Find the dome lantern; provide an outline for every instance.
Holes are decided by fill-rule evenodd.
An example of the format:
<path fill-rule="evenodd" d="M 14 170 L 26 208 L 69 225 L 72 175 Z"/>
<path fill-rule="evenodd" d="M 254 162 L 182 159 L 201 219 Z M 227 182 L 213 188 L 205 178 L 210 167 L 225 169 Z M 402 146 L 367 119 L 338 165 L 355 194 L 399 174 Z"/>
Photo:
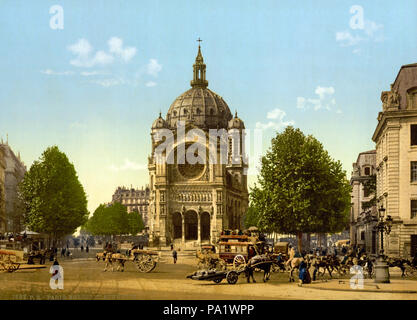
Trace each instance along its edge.
<path fill-rule="evenodd" d="M 191 81 L 191 85 L 193 88 L 196 87 L 206 88 L 208 86 L 208 82 L 206 79 L 206 65 L 204 64 L 204 60 L 201 51 L 200 43 L 198 49 L 198 53 L 196 58 L 195 63 L 193 66 L 193 80 Z M 201 42 L 200 37 L 197 41 Z"/>

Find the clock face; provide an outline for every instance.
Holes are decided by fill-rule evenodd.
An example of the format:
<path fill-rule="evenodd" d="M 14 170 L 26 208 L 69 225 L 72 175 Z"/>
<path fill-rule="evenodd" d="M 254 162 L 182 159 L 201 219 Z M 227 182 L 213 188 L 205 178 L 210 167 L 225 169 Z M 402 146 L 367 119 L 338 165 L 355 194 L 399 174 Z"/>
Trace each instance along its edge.
<path fill-rule="evenodd" d="M 185 164 L 178 164 L 178 170 L 183 177 L 191 179 L 199 176 L 203 173 L 204 169 L 204 164 L 197 163 L 195 164 L 191 164 L 186 162 Z"/>

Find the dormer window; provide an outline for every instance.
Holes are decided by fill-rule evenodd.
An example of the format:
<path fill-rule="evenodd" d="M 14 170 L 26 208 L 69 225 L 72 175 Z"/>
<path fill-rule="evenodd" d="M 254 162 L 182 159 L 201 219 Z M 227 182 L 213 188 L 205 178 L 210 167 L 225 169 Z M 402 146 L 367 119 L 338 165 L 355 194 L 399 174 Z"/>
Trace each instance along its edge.
<path fill-rule="evenodd" d="M 370 174 L 370 167 L 365 167 L 364 170 L 364 174 L 367 176 L 371 175 Z"/>

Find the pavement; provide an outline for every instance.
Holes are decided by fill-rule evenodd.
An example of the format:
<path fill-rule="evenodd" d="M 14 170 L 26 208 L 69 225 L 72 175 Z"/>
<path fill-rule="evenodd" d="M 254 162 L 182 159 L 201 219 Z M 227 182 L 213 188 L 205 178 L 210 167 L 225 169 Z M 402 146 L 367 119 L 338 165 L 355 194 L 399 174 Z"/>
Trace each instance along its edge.
<path fill-rule="evenodd" d="M 302 285 L 310 289 L 329 290 L 338 291 L 342 291 L 359 292 L 357 291 L 366 292 L 391 293 L 402 293 L 417 294 L 417 281 L 409 280 L 403 280 L 391 279 L 390 283 L 376 283 L 371 279 L 364 279 L 362 285 L 358 283 L 355 284 L 354 282 L 351 284 L 349 279 L 334 279 L 330 280 L 316 281 L 310 284 Z"/>

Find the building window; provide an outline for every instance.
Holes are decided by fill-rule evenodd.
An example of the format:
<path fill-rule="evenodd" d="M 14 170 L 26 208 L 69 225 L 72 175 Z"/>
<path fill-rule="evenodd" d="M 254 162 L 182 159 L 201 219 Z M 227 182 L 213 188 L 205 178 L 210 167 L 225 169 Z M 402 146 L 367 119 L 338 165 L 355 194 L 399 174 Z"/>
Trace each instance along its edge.
<path fill-rule="evenodd" d="M 363 242 L 365 239 L 365 231 L 361 231 L 360 236 L 360 238 Z"/>
<path fill-rule="evenodd" d="M 369 187 L 365 186 L 363 186 L 364 196 L 364 197 L 368 197 L 370 196 L 370 192 Z"/>
<path fill-rule="evenodd" d="M 370 174 L 370 167 L 365 167 L 364 172 L 365 175 L 369 176 Z"/>
<path fill-rule="evenodd" d="M 411 200 L 411 219 L 415 218 L 416 216 L 417 218 L 417 200 Z"/>
<path fill-rule="evenodd" d="M 417 161 L 412 161 L 411 164 L 411 182 L 413 182 L 417 181 Z"/>
<path fill-rule="evenodd" d="M 414 124 L 410 126 L 411 136 L 411 145 L 414 146 L 412 145 L 417 145 L 417 125 L 415 124 Z"/>

